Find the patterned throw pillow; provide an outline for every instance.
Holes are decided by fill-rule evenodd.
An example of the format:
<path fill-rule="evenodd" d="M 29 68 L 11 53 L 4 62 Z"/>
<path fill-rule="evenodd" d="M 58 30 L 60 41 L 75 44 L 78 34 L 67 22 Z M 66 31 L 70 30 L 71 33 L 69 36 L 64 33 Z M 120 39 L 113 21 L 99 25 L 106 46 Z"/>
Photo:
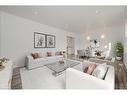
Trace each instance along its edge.
<path fill-rule="evenodd" d="M 40 58 L 39 57 L 38 53 L 31 53 L 31 55 L 33 58 L 34 59 Z"/>
<path fill-rule="evenodd" d="M 47 56 L 49 57 L 52 56 L 52 52 L 47 52 Z"/>
<path fill-rule="evenodd" d="M 91 64 L 88 68 L 87 72 L 86 73 L 91 75 L 95 68 L 96 68 L 96 64 Z"/>

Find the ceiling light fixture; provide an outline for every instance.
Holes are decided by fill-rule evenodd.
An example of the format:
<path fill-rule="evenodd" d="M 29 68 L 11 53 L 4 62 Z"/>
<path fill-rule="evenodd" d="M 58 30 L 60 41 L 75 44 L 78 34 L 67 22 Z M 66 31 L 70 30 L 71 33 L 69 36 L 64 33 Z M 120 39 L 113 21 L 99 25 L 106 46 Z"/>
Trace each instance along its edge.
<path fill-rule="evenodd" d="M 97 10 L 94 12 L 97 14 L 100 12 Z"/>
<path fill-rule="evenodd" d="M 106 37 L 103 35 L 101 35 L 101 39 L 104 39 Z"/>
<path fill-rule="evenodd" d="M 88 35 L 86 39 L 89 41 L 90 39 L 90 37 Z"/>
<path fill-rule="evenodd" d="M 33 13 L 36 15 L 38 15 L 38 12 L 36 11 Z"/>
<path fill-rule="evenodd" d="M 107 49 L 107 47 L 109 46 L 105 45 L 104 48 Z"/>

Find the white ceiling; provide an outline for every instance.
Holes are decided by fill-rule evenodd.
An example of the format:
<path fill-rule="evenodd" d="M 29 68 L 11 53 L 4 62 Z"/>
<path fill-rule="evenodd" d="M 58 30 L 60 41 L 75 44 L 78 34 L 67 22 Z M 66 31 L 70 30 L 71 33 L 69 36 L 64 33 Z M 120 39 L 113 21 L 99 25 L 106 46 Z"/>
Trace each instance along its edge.
<path fill-rule="evenodd" d="M 58 28 L 66 30 L 71 32 L 80 33 L 86 29 L 89 28 L 94 28 L 106 26 L 118 24 L 122 24 L 124 22 L 126 15 L 126 7 L 124 6 L 0 6 L 0 10 L 13 14 L 19 16 L 35 21 L 40 23 L 45 24 Z"/>

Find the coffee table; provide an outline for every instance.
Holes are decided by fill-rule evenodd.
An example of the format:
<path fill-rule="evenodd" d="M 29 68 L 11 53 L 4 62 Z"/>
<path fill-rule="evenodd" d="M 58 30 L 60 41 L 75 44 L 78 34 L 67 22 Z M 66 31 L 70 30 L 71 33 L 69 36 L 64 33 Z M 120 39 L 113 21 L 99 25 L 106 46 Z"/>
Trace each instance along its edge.
<path fill-rule="evenodd" d="M 81 63 L 80 61 L 73 60 L 69 59 L 65 59 L 63 60 L 64 62 L 65 63 L 61 64 L 58 62 L 53 63 L 46 65 L 47 67 L 53 71 L 53 73 L 51 73 L 55 76 L 59 76 L 58 75 L 62 74 L 62 72 L 66 70 L 68 68 L 74 67 L 75 66 Z"/>

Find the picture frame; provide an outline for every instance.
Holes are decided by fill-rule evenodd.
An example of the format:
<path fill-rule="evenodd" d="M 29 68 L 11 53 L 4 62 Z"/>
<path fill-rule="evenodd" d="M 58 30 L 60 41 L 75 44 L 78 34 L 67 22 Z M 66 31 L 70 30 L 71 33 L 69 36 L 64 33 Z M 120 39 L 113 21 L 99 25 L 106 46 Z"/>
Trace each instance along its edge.
<path fill-rule="evenodd" d="M 46 34 L 35 32 L 34 33 L 34 48 L 45 48 L 46 46 Z"/>
<path fill-rule="evenodd" d="M 46 38 L 46 47 L 49 48 L 55 48 L 55 35 L 48 35 L 47 33 Z"/>
<path fill-rule="evenodd" d="M 92 48 L 96 48 L 100 47 L 100 41 L 97 39 L 92 39 L 94 40 L 90 40 L 90 45 Z"/>

